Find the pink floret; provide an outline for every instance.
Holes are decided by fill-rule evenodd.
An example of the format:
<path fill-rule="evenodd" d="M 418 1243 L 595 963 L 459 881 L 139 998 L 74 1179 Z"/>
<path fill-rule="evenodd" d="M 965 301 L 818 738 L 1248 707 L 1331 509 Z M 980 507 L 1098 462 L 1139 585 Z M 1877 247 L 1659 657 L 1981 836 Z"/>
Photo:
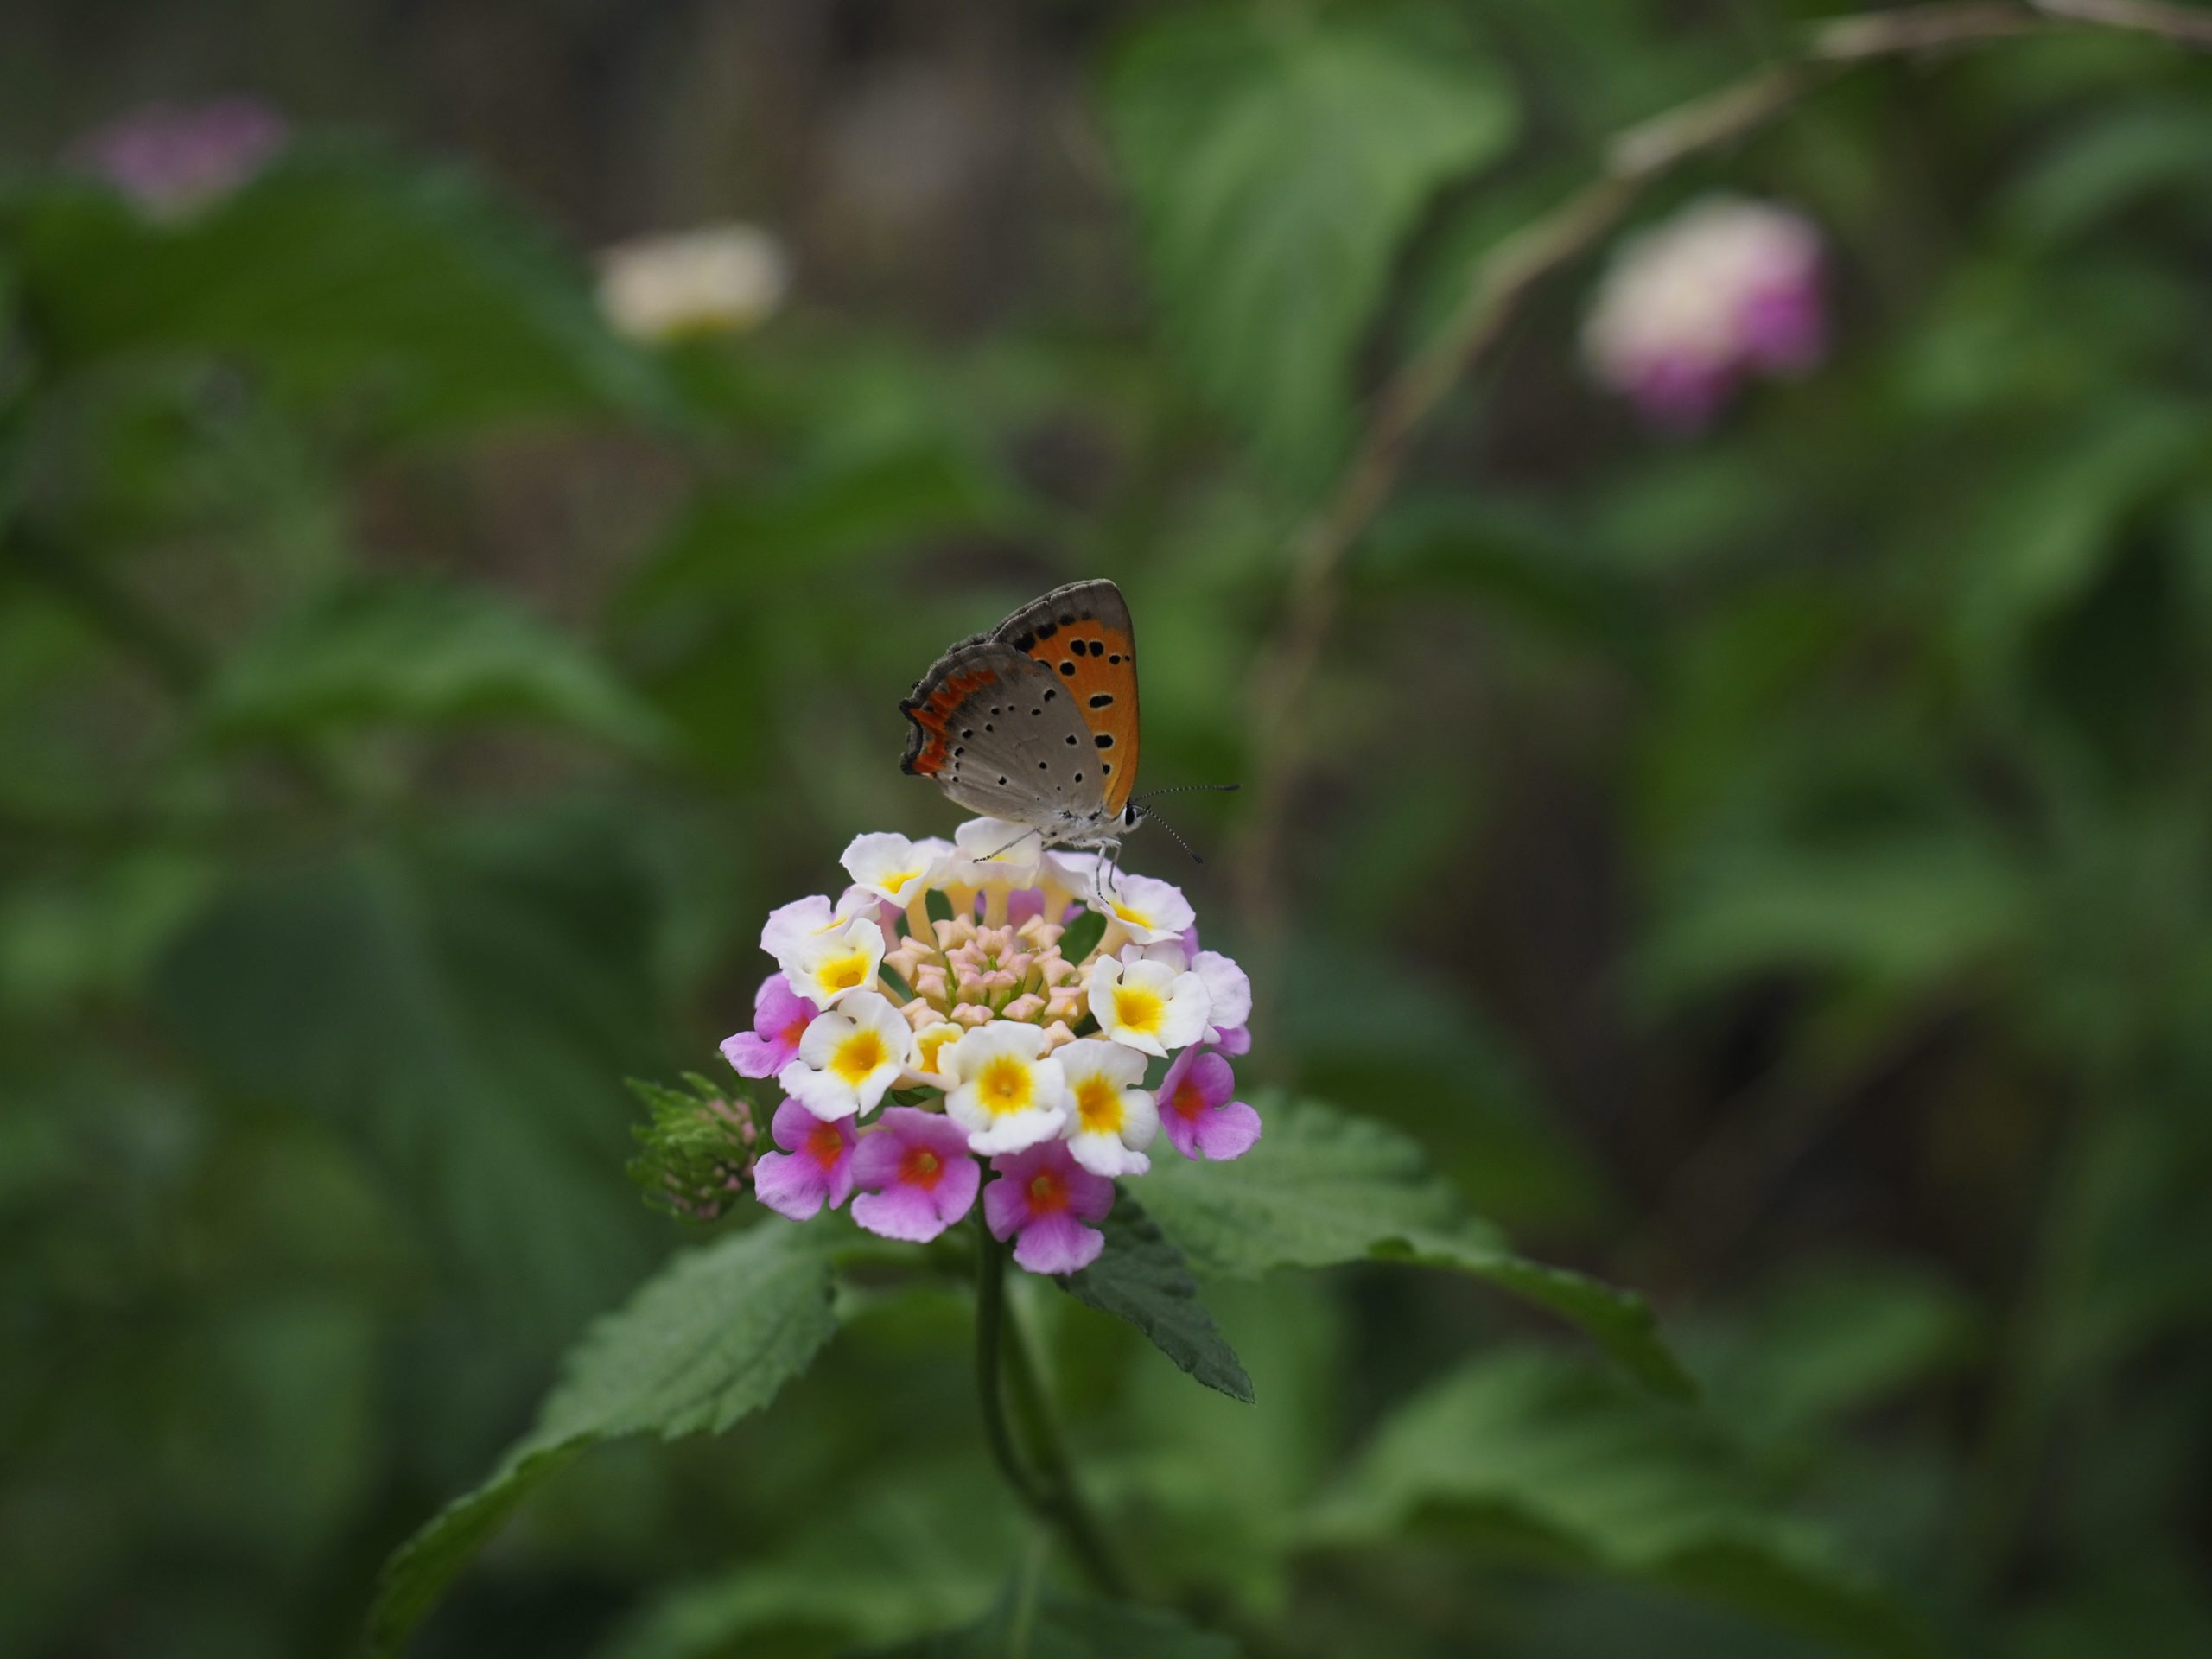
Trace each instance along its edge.
<path fill-rule="evenodd" d="M 1233 1067 L 1218 1053 L 1193 1047 L 1179 1056 L 1166 1075 L 1157 1096 L 1161 1128 L 1173 1145 L 1187 1158 L 1226 1162 L 1241 1156 L 1260 1139 L 1262 1123 L 1255 1108 L 1232 1098 L 1235 1088 Z"/>
<path fill-rule="evenodd" d="M 1103 1221 L 1112 1207 L 1115 1195 L 1111 1181 L 1086 1171 L 1075 1162 L 1065 1141 L 1056 1140 L 992 1160 L 997 1179 L 983 1190 L 985 1217 L 993 1236 L 1001 1240 L 1015 1237 L 1014 1262 L 1029 1272 L 1056 1276 L 1077 1271 L 1096 1260 L 1103 1247 L 1103 1233 L 1084 1224 Z"/>
<path fill-rule="evenodd" d="M 969 1213 L 981 1182 L 981 1169 L 967 1147 L 965 1132 L 942 1115 L 914 1108 L 887 1108 L 879 1124 L 861 1138 L 853 1162 L 852 1179 L 861 1192 L 853 1202 L 852 1215 L 859 1225 L 882 1236 L 918 1243 L 929 1242 Z"/>
<path fill-rule="evenodd" d="M 855 1135 L 850 1121 L 824 1122 L 792 1100 L 779 1106 L 772 1125 L 772 1135 L 782 1152 L 764 1154 L 754 1166 L 754 1193 L 764 1205 L 792 1220 L 809 1220 L 826 1205 L 833 1209 L 843 1204 L 853 1190 Z"/>

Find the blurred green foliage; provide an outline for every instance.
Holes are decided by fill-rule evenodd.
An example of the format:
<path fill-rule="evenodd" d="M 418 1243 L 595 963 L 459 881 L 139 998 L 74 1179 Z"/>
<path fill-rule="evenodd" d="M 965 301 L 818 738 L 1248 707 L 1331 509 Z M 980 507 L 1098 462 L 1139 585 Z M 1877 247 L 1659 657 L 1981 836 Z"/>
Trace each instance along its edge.
<path fill-rule="evenodd" d="M 1111 574 L 1142 623 L 1149 781 L 1251 775 L 1253 664 L 1281 613 L 1297 529 L 1329 488 L 1380 375 L 1435 329 L 1487 251 L 1593 173 L 1603 136 L 1750 71 L 1810 14 L 1802 8 L 1319 3 L 822 9 L 835 24 L 734 67 L 758 157 L 738 200 L 788 207 L 803 277 L 786 312 L 744 337 L 639 346 L 601 321 L 582 248 L 630 223 L 524 207 L 516 190 L 409 143 L 305 137 L 227 198 L 160 219 L 48 158 L 65 137 L 0 114 L 17 164 L 0 193 L 0 1645 L 23 1655 L 285 1655 L 351 1646 L 398 1546 L 378 1631 L 425 1653 L 971 1652 L 1260 1654 L 2197 1654 L 2212 1649 L 2203 1531 L 2212 1458 L 2212 67 L 2149 37 L 2063 31 L 1853 74 L 1651 194 L 1639 218 L 1718 187 L 1796 203 L 1832 238 L 1837 339 L 1816 374 L 1754 393 L 1697 439 L 1655 437 L 1586 382 L 1575 353 L 1590 264 L 1539 289 L 1486 369 L 1458 391 L 1347 569 L 1278 880 L 1291 931 L 1264 962 L 1248 1078 L 1281 1087 L 1249 1164 L 1152 1178 L 1117 1280 L 1016 1288 L 1084 1471 L 1148 1605 L 1089 1604 L 988 1472 L 972 1391 L 966 1293 L 887 1256 L 830 1272 L 852 1234 L 735 1225 L 683 1247 L 627 1187 L 628 1076 L 674 1078 L 748 1016 L 765 909 L 824 886 L 855 831 L 944 832 L 951 809 L 896 771 L 898 695 L 941 647 L 1058 579 Z M 1251 944 L 1225 880 L 1252 841 L 1234 797 L 1185 809 L 1210 863 L 1185 874 L 1211 943 Z M 1637 1287 L 1701 1388 L 1688 1401 L 1641 1306 L 1605 1282 Z M 1480 1282 L 1584 1324 L 1626 1370 Z"/>

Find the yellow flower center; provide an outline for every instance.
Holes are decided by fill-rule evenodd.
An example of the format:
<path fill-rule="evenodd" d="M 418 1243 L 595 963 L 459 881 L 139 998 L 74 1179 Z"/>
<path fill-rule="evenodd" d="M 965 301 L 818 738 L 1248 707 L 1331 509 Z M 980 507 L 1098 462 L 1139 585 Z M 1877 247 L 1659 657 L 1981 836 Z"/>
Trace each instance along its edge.
<path fill-rule="evenodd" d="M 869 974 L 866 952 L 856 950 L 849 955 L 830 959 L 822 965 L 817 973 L 818 983 L 826 990 L 837 993 L 859 988 L 866 982 Z"/>
<path fill-rule="evenodd" d="M 1077 1106 L 1084 1131 L 1119 1133 L 1123 1117 L 1121 1091 L 1108 1077 L 1096 1074 L 1079 1082 L 1076 1090 Z"/>
<path fill-rule="evenodd" d="M 1125 924 L 1139 928 L 1150 929 L 1154 925 L 1150 918 L 1144 913 L 1116 900 L 1111 906 L 1114 914 Z"/>
<path fill-rule="evenodd" d="M 988 1062 L 976 1078 L 978 1096 L 985 1109 L 995 1116 L 1025 1109 L 1031 1103 L 1033 1090 L 1032 1071 L 1027 1064 L 1014 1056 L 1001 1056 Z"/>
<path fill-rule="evenodd" d="M 856 1088 L 875 1070 L 885 1063 L 888 1057 L 881 1037 L 873 1029 L 861 1029 L 844 1039 L 834 1052 L 830 1069 L 848 1085 Z"/>
<path fill-rule="evenodd" d="M 907 883 L 918 879 L 924 873 L 918 869 L 889 874 L 885 876 L 880 885 L 894 893 L 902 892 Z"/>
<path fill-rule="evenodd" d="M 925 1071 L 934 1072 L 938 1069 L 938 1057 L 944 1046 L 960 1034 L 957 1028 L 944 1028 L 923 1033 L 918 1039 L 918 1055 L 920 1069 Z"/>
<path fill-rule="evenodd" d="M 1166 1007 L 1166 1000 L 1157 992 L 1142 987 L 1124 985 L 1116 987 L 1114 992 L 1114 1004 L 1117 1023 L 1121 1027 L 1145 1035 L 1157 1034 Z"/>

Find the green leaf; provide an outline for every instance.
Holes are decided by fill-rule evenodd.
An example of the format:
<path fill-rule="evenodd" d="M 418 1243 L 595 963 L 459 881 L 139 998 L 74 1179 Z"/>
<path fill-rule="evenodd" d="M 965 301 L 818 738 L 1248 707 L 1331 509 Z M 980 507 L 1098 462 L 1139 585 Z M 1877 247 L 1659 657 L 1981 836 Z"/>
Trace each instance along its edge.
<path fill-rule="evenodd" d="M 1063 957 L 1071 963 L 1081 963 L 1096 949 L 1105 930 L 1108 919 L 1103 912 L 1086 909 L 1084 912 L 1068 926 L 1058 942 L 1058 949 Z"/>
<path fill-rule="evenodd" d="M 1317 1103 L 1276 1097 L 1259 1103 L 1266 1130 L 1254 1150 L 1229 1163 L 1166 1162 L 1146 1179 L 1146 1206 L 1201 1270 L 1253 1277 L 1282 1267 L 1319 1268 L 1364 1260 L 1395 1260 L 1450 1268 L 1492 1283 L 1577 1324 L 1645 1385 L 1662 1393 L 1686 1396 L 1695 1388 L 1656 1332 L 1655 1319 L 1643 1299 L 1578 1274 L 1528 1261 L 1505 1248 L 1492 1228 L 1470 1216 L 1452 1189 L 1432 1171 L 1416 1143 L 1376 1122 L 1348 1117 Z"/>
<path fill-rule="evenodd" d="M 887 963 L 879 968 L 879 977 L 891 994 L 894 1002 L 902 1005 L 912 1001 L 915 995 L 902 976 Z"/>
<path fill-rule="evenodd" d="M 1326 464 L 1344 448 L 1350 420 L 1351 357 L 1380 301 L 1399 245 L 1439 186 L 1498 156 L 1519 124 L 1508 83 L 1460 39 L 1412 27 L 1414 13 L 1307 9 L 1215 10 L 1166 16 L 1141 33 L 1115 64 L 1106 88 L 1109 121 L 1138 211 L 1157 302 L 1166 327 L 1204 391 L 1252 432 L 1262 452 L 1288 472 Z"/>
<path fill-rule="evenodd" d="M 218 896 L 164 957 L 156 974 L 156 1006 L 219 1086 L 247 1099 L 298 1103 L 360 1141 L 430 1224 L 436 1256 L 460 1262 L 499 1319 L 551 1344 L 617 1294 L 647 1262 L 646 1226 L 616 1175 L 627 1149 L 620 1077 L 661 1069 L 659 1009 L 652 955 L 658 895 L 639 849 L 622 825 L 593 812 L 533 816 L 265 865 Z"/>
<path fill-rule="evenodd" d="M 770 1222 L 696 1250 L 679 1253 L 621 1307 L 594 1325 L 569 1357 L 561 1384 L 546 1402 L 531 1432 L 507 1454 L 486 1482 L 442 1510 L 397 1551 L 386 1565 L 367 1633 L 372 1653 L 393 1654 L 469 1560 L 531 1491 L 582 1448 L 607 1438 L 650 1433 L 671 1440 L 697 1433 L 719 1433 L 772 1400 L 785 1382 L 804 1370 L 835 1330 L 830 1254 L 840 1236 L 832 1230 L 803 1230 Z"/>
<path fill-rule="evenodd" d="M 2143 95 L 2101 111 L 2060 133 L 2005 191 L 1999 207 L 2001 222 L 2042 253 L 2092 232 L 2148 200 L 2165 197 L 2171 208 L 2204 225 L 2202 182 L 2212 168 L 2212 115 L 2197 99 Z"/>
<path fill-rule="evenodd" d="M 1759 1307 L 1712 1365 L 1713 1404 L 1741 1436 L 1751 1428 L 1766 1436 L 1802 1436 L 1962 1367 L 1976 1352 L 1980 1333 L 1971 1304 L 1955 1289 L 1922 1267 L 1870 1260 L 1827 1262 L 1793 1272 L 1761 1297 Z"/>
<path fill-rule="evenodd" d="M 1309 1516 L 1304 1535 L 1313 1548 L 1401 1548 L 1407 1529 L 1426 1522 L 1451 1522 L 1448 1535 L 1485 1553 L 1627 1577 L 1668 1587 L 1868 1654 L 1914 1656 L 1932 1651 L 1925 1635 L 1879 1589 L 1837 1560 L 1820 1536 L 1768 1511 L 1732 1452 L 1702 1419 L 1629 1392 L 1605 1377 L 1545 1356 L 1523 1352 L 1477 1363 L 1413 1400 L 1386 1423 L 1337 1490 Z"/>
<path fill-rule="evenodd" d="M 437 727 L 490 719 L 522 720 L 566 727 L 643 753 L 664 748 L 668 734 L 658 715 L 582 645 L 494 594 L 448 584 L 359 577 L 325 592 L 251 642 L 228 661 L 209 693 L 203 715 L 214 735 L 232 739 L 385 723 Z"/>
<path fill-rule="evenodd" d="M 837 1498 L 818 1494 L 805 1519 L 795 1517 L 776 1554 L 659 1594 L 597 1652 L 600 1659 L 714 1659 L 735 1652 L 748 1637 L 773 1646 L 773 1633 L 802 1631 L 855 1643 L 891 1642 L 913 1632 L 972 1620 L 994 1604 L 1002 1586 L 1005 1562 L 1020 1558 L 1032 1523 L 988 1465 L 965 1459 L 887 1473 L 870 1468 L 858 1487 Z"/>
<path fill-rule="evenodd" d="M 1196 1629 L 1173 1614 L 1133 1605 L 1071 1598 L 1049 1590 L 1024 1592 L 1017 1586 L 976 1624 L 869 1651 L 867 1659 L 1235 1659 L 1239 1649 L 1229 1638 Z"/>
<path fill-rule="evenodd" d="M 178 222 L 151 222 L 111 195 L 87 188 L 44 189 L 0 212 L 19 254 L 24 301 L 41 354 L 65 369 L 136 353 L 175 352 L 248 362 L 287 392 L 366 410 L 391 428 L 466 424 L 507 418 L 659 410 L 668 397 L 652 359 L 613 334 L 602 321 L 584 268 L 469 175 L 362 151 L 301 144 L 232 196 Z"/>
<path fill-rule="evenodd" d="M 1066 1292 L 1090 1306 L 1134 1324 L 1175 1364 L 1205 1385 L 1249 1404 L 1255 1399 L 1251 1381 L 1198 1298 L 1198 1287 L 1187 1271 L 1181 1254 L 1125 1190 L 1102 1226 L 1106 1240 L 1104 1252 L 1092 1266 L 1057 1281 Z"/>
<path fill-rule="evenodd" d="M 950 897 L 940 889 L 931 888 L 925 896 L 925 914 L 932 922 L 950 922 L 953 918 L 953 911 Z"/>
<path fill-rule="evenodd" d="M 1637 981 L 1647 994 L 1669 1003 L 1701 994 L 1749 975 L 1779 969 L 1815 969 L 1904 986 L 1929 984 L 2002 950 L 2024 926 L 2026 895 L 1997 851 L 1972 835 L 1941 824 L 1871 834 L 1826 846 L 1719 844 L 1681 881 L 1658 912 L 1637 963 Z"/>

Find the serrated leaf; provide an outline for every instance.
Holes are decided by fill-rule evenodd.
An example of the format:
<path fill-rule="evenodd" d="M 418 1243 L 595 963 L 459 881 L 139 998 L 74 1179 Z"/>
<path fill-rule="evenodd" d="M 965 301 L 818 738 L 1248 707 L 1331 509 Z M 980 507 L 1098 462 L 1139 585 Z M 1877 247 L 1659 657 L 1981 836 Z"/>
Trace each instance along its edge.
<path fill-rule="evenodd" d="M 1063 957 L 1069 962 L 1079 963 L 1095 950 L 1104 932 L 1108 918 L 1102 912 L 1087 909 L 1062 934 L 1058 947 Z"/>
<path fill-rule="evenodd" d="M 1072 1598 L 1047 1590 L 1025 1595 L 1017 1586 L 981 1621 L 969 1626 L 867 1651 L 866 1659 L 1236 1659 L 1239 1649 L 1227 1637 L 1198 1630 L 1173 1614 L 1134 1605 Z"/>
<path fill-rule="evenodd" d="M 1205 1385 L 1249 1404 L 1255 1400 L 1250 1379 L 1204 1305 L 1181 1254 L 1125 1190 L 1102 1225 L 1106 1242 L 1103 1255 L 1090 1268 L 1057 1281 L 1065 1291 L 1097 1310 L 1121 1318 L 1137 1327 L 1176 1365 Z"/>
<path fill-rule="evenodd" d="M 29 196 L 10 215 L 27 307 L 35 314 L 41 351 L 63 367 L 148 351 L 200 353 L 253 364 L 283 391 L 366 409 L 389 428 L 467 424 L 511 417 L 661 411 L 670 399 L 653 360 L 606 327 L 583 266 L 468 174 L 359 149 L 301 143 L 231 196 L 181 221 L 152 223 L 105 192 L 55 188 Z"/>
<path fill-rule="evenodd" d="M 1253 434 L 1262 453 L 1288 471 L 1325 464 L 1344 446 L 1353 352 L 1377 306 L 1399 245 L 1438 186 L 1499 156 L 1517 129 L 1518 116 L 1508 83 L 1462 40 L 1432 38 L 1405 10 L 1216 10 L 1166 16 L 1141 33 L 1116 62 L 1106 89 L 1109 124 L 1138 211 L 1154 291 L 1164 324 L 1203 390 Z"/>
<path fill-rule="evenodd" d="M 658 895 L 637 849 L 617 823 L 594 813 L 532 816 L 267 864 L 219 894 L 163 957 L 154 978 L 156 1005 L 217 1085 L 240 1097 L 302 1105 L 359 1141 L 429 1224 L 438 1256 L 457 1262 L 500 1319 L 551 1344 L 618 1294 L 647 1260 L 645 1224 L 613 1176 L 626 1152 L 621 1075 L 657 1070 L 659 1020 L 651 957 Z"/>
<path fill-rule="evenodd" d="M 393 1554 L 385 1567 L 366 1636 L 372 1654 L 394 1653 L 457 1574 L 530 1491 L 582 1448 L 608 1438 L 650 1433 L 666 1439 L 721 1431 L 769 1402 L 785 1382 L 804 1370 L 836 1328 L 830 1299 L 835 1232 L 769 1223 L 702 1248 L 678 1254 L 620 1308 L 594 1325 L 573 1351 L 531 1433 L 510 1451 L 484 1484 L 450 1504 Z"/>
<path fill-rule="evenodd" d="M 234 738 L 379 724 L 442 726 L 492 719 L 521 720 L 569 728 L 644 753 L 663 749 L 669 735 L 658 715 L 582 645 L 493 593 L 427 582 L 356 578 L 328 589 L 249 643 L 228 660 L 208 695 L 202 714 L 213 735 Z"/>
<path fill-rule="evenodd" d="M 1662 1585 L 1870 1655 L 1921 1656 L 1931 1651 L 1917 1624 L 1873 1584 L 1837 1560 L 1819 1535 L 1764 1509 L 1735 1454 L 1705 1421 L 1620 1389 L 1611 1379 L 1549 1357 L 1525 1352 L 1474 1363 L 1417 1397 L 1388 1421 L 1334 1492 L 1307 1517 L 1304 1537 L 1311 1548 L 1401 1548 L 1408 1529 L 1433 1522 L 1453 1522 L 1448 1535 L 1485 1553 L 1595 1571 Z"/>
<path fill-rule="evenodd" d="M 1449 1268 L 1489 1281 L 1575 1323 L 1649 1389 L 1675 1395 L 1693 1394 L 1695 1388 L 1658 1334 L 1651 1311 L 1641 1298 L 1579 1274 L 1532 1262 L 1507 1249 L 1492 1228 L 1471 1217 L 1414 1141 L 1376 1122 L 1347 1116 L 1317 1103 L 1276 1097 L 1258 1102 L 1266 1128 L 1259 1143 L 1242 1158 L 1227 1163 L 1163 1162 L 1145 1180 L 1145 1205 L 1201 1270 L 1253 1277 L 1284 1267 L 1319 1268 L 1364 1260 L 1398 1260 Z"/>

